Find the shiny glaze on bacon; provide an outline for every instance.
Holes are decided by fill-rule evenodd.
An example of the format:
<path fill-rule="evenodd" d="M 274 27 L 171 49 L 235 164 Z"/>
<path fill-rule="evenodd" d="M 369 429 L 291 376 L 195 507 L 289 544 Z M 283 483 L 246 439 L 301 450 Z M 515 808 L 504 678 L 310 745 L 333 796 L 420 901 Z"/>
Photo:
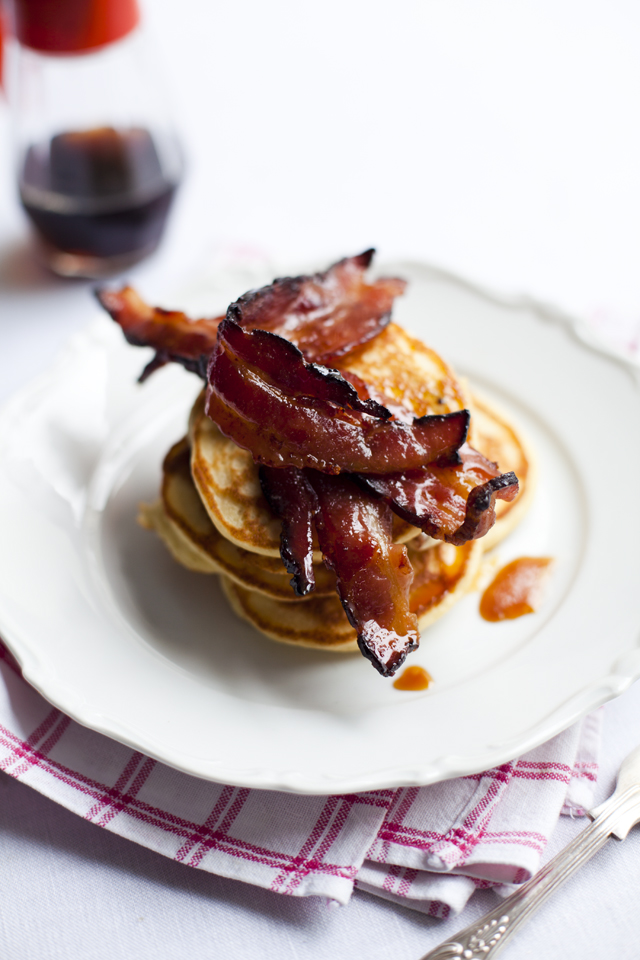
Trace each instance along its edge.
<path fill-rule="evenodd" d="M 363 402 L 337 371 L 324 371 L 316 366 L 312 372 L 316 393 L 307 396 L 299 386 L 311 373 L 301 354 L 282 338 L 260 331 L 244 331 L 226 318 L 219 327 L 217 343 L 209 364 L 206 412 L 226 436 L 251 452 L 256 462 L 275 467 L 310 467 L 327 473 L 356 472 L 390 473 L 419 467 L 441 458 L 455 459 L 457 450 L 467 437 L 469 411 L 416 418 L 411 424 L 369 415 L 361 411 Z M 335 396 L 337 391 L 349 396 L 349 407 L 321 396 Z M 260 348 L 268 337 L 269 353 L 263 361 Z"/>
<path fill-rule="evenodd" d="M 392 676 L 419 642 L 417 618 L 410 610 L 409 595 L 413 573 L 405 547 L 392 542 L 392 513 L 383 501 L 368 496 L 345 476 L 330 476 L 309 470 L 306 475 L 317 496 L 319 509 L 316 518 L 316 528 L 321 549 L 326 563 L 336 573 L 340 599 L 349 620 L 357 632 L 359 649 L 383 676 Z"/>
<path fill-rule="evenodd" d="M 406 282 L 397 278 L 381 278 L 369 284 L 365 282 L 365 275 L 375 251 L 371 249 L 359 255 L 341 260 L 322 273 L 277 279 L 270 285 L 254 291 L 250 291 L 229 307 L 227 315 L 245 329 L 263 329 L 278 333 L 296 345 L 308 360 L 320 363 L 332 362 L 375 337 L 389 323 L 394 298 L 405 291 Z"/>
<path fill-rule="evenodd" d="M 218 325 L 224 317 L 191 320 L 182 311 L 170 311 L 150 306 L 144 302 L 133 288 L 126 286 L 119 291 L 103 289 L 96 291 L 97 300 L 120 326 L 128 342 L 135 346 L 149 346 L 156 350 L 155 356 L 144 369 L 139 379 L 141 383 L 153 372 L 170 361 L 176 362 L 205 379 L 208 360 L 215 345 Z"/>
<path fill-rule="evenodd" d="M 373 249 L 362 254 L 341 260 L 323 273 L 275 280 L 271 285 L 247 293 L 228 308 L 227 315 L 245 329 L 262 329 L 278 333 L 297 345 L 309 361 L 323 363 L 344 355 L 376 336 L 389 322 L 394 298 L 404 292 L 406 282 L 396 278 L 379 279 L 370 284 L 365 283 L 364 276 L 373 256 Z M 215 345 L 217 329 L 222 317 L 193 320 L 181 311 L 170 311 L 147 305 L 132 287 L 126 286 L 119 291 L 103 289 L 96 292 L 97 300 L 121 327 L 128 342 L 135 346 L 149 346 L 155 350 L 155 356 L 144 369 L 139 379 L 143 381 L 153 372 L 170 361 L 176 362 L 205 379 L 208 360 Z"/>
<path fill-rule="evenodd" d="M 370 398 L 365 384 L 361 380 L 354 385 L 338 371 L 315 363 L 306 362 L 300 350 L 288 340 L 271 332 L 258 329 L 248 333 L 228 317 L 224 322 L 220 337 L 223 342 L 223 349 L 238 367 L 253 370 L 269 383 L 285 390 L 288 396 L 296 400 L 314 399 L 334 404 L 338 407 L 355 410 L 388 420 L 392 415 L 385 407 Z"/>
<path fill-rule="evenodd" d="M 270 506 L 282 522 L 281 555 L 288 570 L 293 574 L 292 585 L 298 595 L 305 595 L 314 588 L 313 557 L 313 517 L 326 564 L 336 573 L 338 592 L 348 617 L 358 634 L 358 643 L 363 653 L 384 676 L 392 675 L 418 643 L 417 619 L 410 609 L 410 587 L 414 574 L 405 548 L 392 543 L 392 513 L 384 503 L 366 494 L 347 478 L 324 475 L 313 471 L 260 467 L 261 486 Z"/>
<path fill-rule="evenodd" d="M 482 537 L 495 522 L 495 499 L 513 500 L 518 492 L 518 479 L 513 472 L 501 474 L 497 465 L 484 457 L 466 443 L 458 452 L 461 463 L 457 465 L 440 465 L 432 463 L 422 469 L 381 476 L 359 475 L 356 479 L 362 488 L 380 497 L 400 516 L 433 537 L 458 546 L 470 540 Z"/>
<path fill-rule="evenodd" d="M 298 596 L 305 596 L 315 588 L 315 576 L 313 566 L 313 519 L 318 507 L 315 493 L 304 474 L 295 468 L 279 469 L 262 466 L 259 472 L 261 488 L 272 511 L 282 521 L 281 544 L 281 556 L 287 570 L 292 576 L 291 585 Z"/>

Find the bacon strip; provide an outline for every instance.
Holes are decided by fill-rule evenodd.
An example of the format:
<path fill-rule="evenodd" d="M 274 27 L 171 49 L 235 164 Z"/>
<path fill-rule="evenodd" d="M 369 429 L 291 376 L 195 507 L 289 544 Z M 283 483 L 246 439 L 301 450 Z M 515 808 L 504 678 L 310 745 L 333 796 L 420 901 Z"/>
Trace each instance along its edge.
<path fill-rule="evenodd" d="M 356 480 L 362 488 L 381 498 L 401 517 L 433 537 L 458 546 L 470 540 L 484 536 L 495 521 L 495 503 L 497 499 L 513 501 L 519 490 L 518 479 L 513 472 L 501 474 L 497 465 L 484 457 L 466 443 L 458 452 L 461 461 L 459 465 L 440 465 L 433 463 L 422 469 L 381 476 L 359 474 Z"/>
<path fill-rule="evenodd" d="M 256 462 L 275 467 L 310 467 L 327 473 L 354 472 L 388 473 L 417 468 L 440 458 L 455 459 L 457 449 L 467 438 L 469 411 L 416 418 L 412 424 L 370 416 L 359 409 L 363 402 L 348 385 L 342 385 L 338 371 L 319 373 L 317 366 L 311 374 L 317 395 L 306 395 L 300 386 L 310 375 L 309 366 L 287 341 L 261 331 L 244 332 L 228 318 L 219 326 L 218 341 L 209 366 L 209 383 L 205 409 L 224 434 L 252 453 Z M 337 392 L 349 398 L 350 408 L 327 398 Z M 263 364 L 260 349 L 268 337 L 271 352 Z M 277 354 L 280 360 L 278 381 L 275 376 Z"/>
<path fill-rule="evenodd" d="M 245 329 L 263 329 L 278 333 L 299 347 L 307 360 L 323 363 L 331 362 L 372 339 L 389 323 L 394 298 L 405 291 L 406 282 L 397 278 L 384 278 L 367 285 L 364 278 L 375 251 L 371 249 L 359 255 L 341 260 L 324 272 L 312 275 L 277 279 L 270 285 L 247 293 L 229 307 L 227 315 Z"/>
<path fill-rule="evenodd" d="M 334 404 L 341 408 L 356 410 L 384 419 L 390 418 L 391 414 L 384 406 L 369 397 L 366 385 L 354 376 L 355 385 L 349 381 L 337 370 L 313 363 L 307 363 L 299 349 L 289 341 L 276 334 L 258 329 L 248 333 L 228 317 L 222 326 L 220 336 L 225 352 L 238 368 L 251 369 L 271 384 L 284 389 L 289 397 L 299 400 L 312 398 Z"/>
<path fill-rule="evenodd" d="M 282 522 L 281 543 L 281 556 L 287 570 L 292 576 L 291 585 L 298 596 L 305 596 L 315 588 L 315 575 L 313 567 L 313 519 L 317 509 L 317 502 L 315 492 L 302 472 L 294 468 L 278 469 L 262 466 L 259 472 L 261 487 L 271 509 Z"/>
<path fill-rule="evenodd" d="M 247 293 L 229 307 L 227 315 L 245 329 L 263 329 L 278 333 L 297 345 L 309 361 L 324 363 L 346 354 L 376 336 L 389 322 L 394 298 L 404 292 L 406 282 L 396 278 L 379 279 L 372 284 L 365 283 L 364 275 L 375 251 L 369 250 L 364 253 L 338 262 L 323 273 L 275 280 L 271 285 Z M 170 361 L 179 363 L 206 380 L 207 363 L 215 345 L 217 329 L 222 317 L 192 320 L 181 311 L 169 311 L 146 304 L 132 287 L 127 286 L 118 291 L 102 289 L 96 292 L 98 301 L 121 327 L 128 342 L 135 346 L 150 346 L 157 352 L 139 378 L 141 382 L 157 369 Z"/>
<path fill-rule="evenodd" d="M 135 346 L 149 346 L 155 349 L 155 356 L 144 369 L 139 379 L 141 383 L 157 369 L 171 361 L 176 362 L 205 379 L 208 360 L 216 342 L 217 328 L 223 317 L 195 320 L 191 320 L 183 312 L 165 310 L 147 305 L 132 287 L 126 286 L 119 291 L 102 289 L 95 292 L 98 301 L 120 326 L 128 342 Z"/>
<path fill-rule="evenodd" d="M 319 511 L 316 517 L 316 527 L 325 562 L 336 573 L 340 599 L 350 622 L 357 631 L 360 650 L 383 676 L 392 676 L 419 642 L 417 619 L 410 611 L 409 596 L 413 573 L 405 547 L 392 543 L 392 513 L 383 501 L 368 496 L 346 477 L 329 476 L 313 471 L 307 471 L 306 475 L 318 498 Z"/>

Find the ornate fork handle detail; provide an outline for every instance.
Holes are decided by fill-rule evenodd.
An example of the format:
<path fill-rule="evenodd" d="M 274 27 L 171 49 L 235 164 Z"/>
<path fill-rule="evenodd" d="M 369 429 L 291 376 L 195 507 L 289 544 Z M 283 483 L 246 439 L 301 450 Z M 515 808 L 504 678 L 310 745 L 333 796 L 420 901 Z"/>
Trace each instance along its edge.
<path fill-rule="evenodd" d="M 640 787 L 632 786 L 606 804 L 606 809 L 565 848 L 550 861 L 529 881 L 507 898 L 495 909 L 476 922 L 458 933 L 455 938 L 442 944 L 424 956 L 421 960 L 449 960 L 454 957 L 463 960 L 492 960 L 513 935 L 556 889 L 603 846 L 622 820 L 628 830 L 638 813 L 640 800 Z"/>

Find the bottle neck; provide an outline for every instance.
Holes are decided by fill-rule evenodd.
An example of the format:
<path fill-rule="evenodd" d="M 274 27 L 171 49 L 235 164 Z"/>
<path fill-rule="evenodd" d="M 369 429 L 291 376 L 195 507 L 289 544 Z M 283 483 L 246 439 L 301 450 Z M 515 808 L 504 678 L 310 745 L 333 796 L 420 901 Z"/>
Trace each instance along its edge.
<path fill-rule="evenodd" d="M 12 31 L 22 45 L 43 53 L 63 55 L 80 54 L 116 42 L 131 33 L 139 22 L 140 16 L 137 0 L 8 0 L 12 23 Z"/>

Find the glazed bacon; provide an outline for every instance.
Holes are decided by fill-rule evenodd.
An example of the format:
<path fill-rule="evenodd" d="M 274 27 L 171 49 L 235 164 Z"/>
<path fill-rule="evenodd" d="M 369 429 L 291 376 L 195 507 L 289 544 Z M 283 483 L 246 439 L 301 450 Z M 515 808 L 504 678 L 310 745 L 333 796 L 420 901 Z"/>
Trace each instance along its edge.
<path fill-rule="evenodd" d="M 417 618 L 409 609 L 409 593 L 414 574 L 405 547 L 392 542 L 392 512 L 385 503 L 367 495 L 345 476 L 330 476 L 310 470 L 305 473 L 318 498 L 316 528 L 325 563 L 336 572 L 340 599 L 349 620 L 356 630 L 360 650 L 384 677 L 393 675 L 406 659 L 407 654 L 418 647 L 419 641 Z"/>
<path fill-rule="evenodd" d="M 119 291 L 102 289 L 95 292 L 98 301 L 120 326 L 128 342 L 135 346 L 149 346 L 155 349 L 155 356 L 144 369 L 139 379 L 142 383 L 152 373 L 170 361 L 176 362 L 205 380 L 208 360 L 215 345 L 218 326 L 223 317 L 194 320 L 189 319 L 183 312 L 166 310 L 146 304 L 133 288 L 126 286 Z"/>
<path fill-rule="evenodd" d="M 309 361 L 323 363 L 345 355 L 376 336 L 389 322 L 394 298 L 404 292 L 406 282 L 396 278 L 379 279 L 368 285 L 363 278 L 375 251 L 369 250 L 357 256 L 341 260 L 323 273 L 275 280 L 271 285 L 247 293 L 229 307 L 227 315 L 246 330 L 262 329 L 277 333 L 295 343 Z M 121 327 L 128 342 L 135 346 L 151 346 L 156 353 L 139 378 L 141 383 L 153 372 L 170 361 L 176 362 L 205 379 L 208 361 L 216 342 L 217 329 L 222 317 L 193 320 L 183 313 L 150 306 L 131 287 L 127 286 L 118 291 L 102 289 L 96 292 L 97 300 Z"/>
<path fill-rule="evenodd" d="M 276 279 L 271 285 L 247 293 L 228 308 L 227 316 L 246 329 L 262 329 L 278 333 L 295 344 L 309 361 L 326 364 L 332 362 L 372 339 L 389 323 L 394 299 L 405 291 L 406 282 L 397 278 L 381 278 L 370 284 L 365 282 L 365 274 L 376 251 L 370 249 L 359 255 L 341 260 L 322 273 L 301 277 Z"/>
<path fill-rule="evenodd" d="M 365 384 L 355 376 L 356 385 L 346 379 L 339 371 L 314 363 L 307 363 L 298 348 L 289 341 L 276 334 L 258 329 L 249 333 L 245 332 L 234 322 L 226 318 L 220 335 L 224 351 L 239 369 L 253 369 L 268 382 L 283 388 L 292 399 L 301 400 L 313 398 L 343 408 L 355 410 L 383 419 L 391 418 L 391 414 L 384 406 L 370 398 Z"/>
<path fill-rule="evenodd" d="M 287 570 L 292 576 L 291 585 L 297 596 L 305 596 L 315 588 L 315 575 L 313 567 L 313 521 L 317 508 L 317 500 L 313 489 L 304 474 L 295 468 L 279 469 L 262 466 L 259 472 L 260 484 L 269 505 L 273 512 L 282 522 L 281 542 L 281 556 Z"/>
<path fill-rule="evenodd" d="M 206 412 L 226 436 L 251 452 L 256 462 L 275 467 L 310 467 L 327 473 L 354 472 L 392 473 L 420 467 L 437 459 L 455 460 L 457 450 L 467 437 L 469 411 L 417 418 L 410 424 L 367 414 L 371 400 L 363 401 L 352 386 L 335 371 L 308 364 L 292 344 L 276 335 L 259 330 L 245 331 L 227 317 L 219 326 L 217 343 L 209 364 Z"/>
<path fill-rule="evenodd" d="M 97 293 L 100 303 L 120 325 L 129 344 L 152 347 L 156 352 L 140 379 L 172 360 L 208 381 L 206 410 L 224 434 L 249 451 L 260 466 L 261 486 L 274 513 L 282 520 L 281 554 L 296 594 L 303 597 L 314 589 L 313 548 L 314 527 L 326 564 L 336 572 L 338 592 L 347 616 L 357 632 L 360 649 L 382 675 L 391 676 L 418 645 L 417 618 L 410 610 L 409 594 L 413 573 L 405 547 L 392 543 L 393 512 L 436 538 L 457 545 L 484 535 L 494 522 L 496 499 L 512 500 L 519 490 L 515 473 L 500 474 L 499 468 L 465 443 L 470 419 L 468 410 L 420 418 L 372 391 L 357 375 L 328 368 L 382 331 L 389 321 L 394 298 L 404 292 L 406 282 L 392 278 L 364 281 L 374 250 L 340 261 L 321 274 L 274 280 L 273 284 L 247 293 L 229 307 L 226 316 L 192 321 L 184 313 L 150 307 L 130 287 Z"/>
<path fill-rule="evenodd" d="M 458 450 L 460 464 L 442 465 L 432 463 L 422 469 L 381 476 L 360 474 L 356 479 L 362 488 L 381 498 L 401 517 L 434 538 L 459 546 L 468 541 L 484 536 L 495 522 L 495 500 L 500 499 L 512 501 L 518 493 L 518 480 L 514 472 L 501 474 L 497 465 L 466 444 Z"/>

